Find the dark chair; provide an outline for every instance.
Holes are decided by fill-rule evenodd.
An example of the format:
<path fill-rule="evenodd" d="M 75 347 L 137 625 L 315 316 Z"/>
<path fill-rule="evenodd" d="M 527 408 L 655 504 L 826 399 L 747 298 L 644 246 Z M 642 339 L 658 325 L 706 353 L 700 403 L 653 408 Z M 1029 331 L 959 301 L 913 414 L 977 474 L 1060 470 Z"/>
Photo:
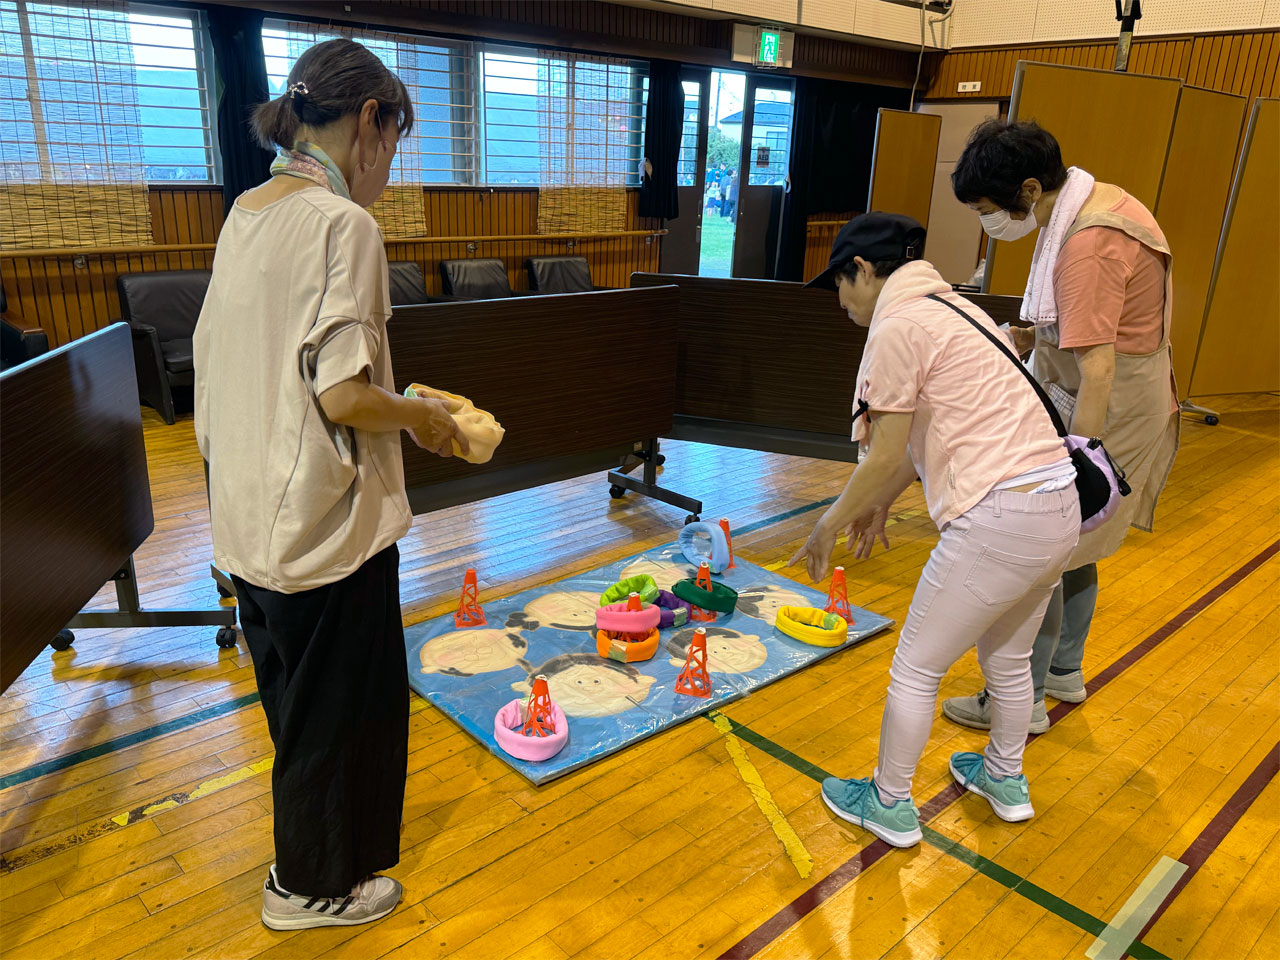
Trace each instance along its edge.
<path fill-rule="evenodd" d="M 211 270 L 179 270 L 120 275 L 116 280 L 123 318 L 132 328 L 135 365 L 140 400 L 156 409 L 167 423 L 173 424 L 176 420 L 172 387 L 191 387 L 194 383 L 192 338 L 210 280 Z"/>
<path fill-rule="evenodd" d="M 442 291 L 445 296 L 475 300 L 509 298 L 513 296 L 505 264 L 501 259 L 462 259 L 441 261 L 439 265 L 442 281 Z"/>
<path fill-rule="evenodd" d="M 2 285 L 0 285 L 0 369 L 7 369 L 32 359 L 47 352 L 49 348 L 48 337 L 43 329 L 27 322 L 17 315 L 8 315 L 7 299 Z"/>
<path fill-rule="evenodd" d="M 420 304 L 430 302 L 430 298 L 427 293 L 424 276 L 417 263 L 412 261 L 397 261 L 388 263 L 390 284 L 389 289 L 390 301 L 393 307 Z"/>
<path fill-rule="evenodd" d="M 596 289 L 593 284 L 589 265 L 585 257 L 577 256 L 547 256 L 543 257 L 531 257 L 526 260 L 526 268 L 529 280 L 530 290 L 542 294 L 552 294 L 586 292 Z"/>

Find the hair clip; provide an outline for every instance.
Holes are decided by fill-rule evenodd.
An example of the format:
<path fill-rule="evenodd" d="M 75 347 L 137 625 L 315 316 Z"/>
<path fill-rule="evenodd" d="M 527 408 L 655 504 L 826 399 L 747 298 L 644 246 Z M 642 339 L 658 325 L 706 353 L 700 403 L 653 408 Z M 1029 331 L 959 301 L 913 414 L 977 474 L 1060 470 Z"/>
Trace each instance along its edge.
<path fill-rule="evenodd" d="M 299 81 L 292 84 L 288 87 L 288 91 L 290 99 L 295 99 L 296 95 L 300 93 L 304 96 L 309 95 L 309 88 L 305 82 Z"/>

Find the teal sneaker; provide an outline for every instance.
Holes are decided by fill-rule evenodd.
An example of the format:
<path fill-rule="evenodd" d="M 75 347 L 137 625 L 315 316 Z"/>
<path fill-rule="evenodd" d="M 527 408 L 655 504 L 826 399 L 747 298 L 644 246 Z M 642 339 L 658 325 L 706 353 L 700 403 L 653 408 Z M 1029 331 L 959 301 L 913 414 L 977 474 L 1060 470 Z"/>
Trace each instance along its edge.
<path fill-rule="evenodd" d="M 1001 778 L 992 777 L 986 770 L 983 755 L 972 752 L 956 752 L 950 757 L 950 769 L 954 777 L 963 787 L 987 800 L 996 814 L 1005 821 L 1018 822 L 1030 819 L 1035 814 L 1029 796 L 1029 786 L 1026 777 L 1022 774 Z"/>
<path fill-rule="evenodd" d="M 822 783 L 822 798 L 827 807 L 840 818 L 858 825 L 893 846 L 903 848 L 917 845 L 922 839 L 918 813 L 911 800 L 900 800 L 889 806 L 883 804 L 871 779 L 843 779 L 828 777 Z"/>

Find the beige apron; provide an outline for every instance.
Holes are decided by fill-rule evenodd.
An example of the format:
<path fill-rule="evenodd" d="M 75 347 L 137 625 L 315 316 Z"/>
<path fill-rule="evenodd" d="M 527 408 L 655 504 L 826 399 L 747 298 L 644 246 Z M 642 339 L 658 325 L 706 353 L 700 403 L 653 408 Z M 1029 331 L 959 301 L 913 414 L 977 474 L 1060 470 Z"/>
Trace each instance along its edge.
<path fill-rule="evenodd" d="M 1148 533 L 1152 530 L 1155 506 L 1170 473 L 1180 438 L 1180 415 L 1170 409 L 1174 390 L 1169 336 L 1172 310 L 1171 255 L 1164 238 L 1129 218 L 1110 211 L 1080 214 L 1065 237 L 1088 227 L 1103 226 L 1117 229 L 1166 257 L 1165 299 L 1161 343 L 1153 353 L 1143 355 L 1115 354 L 1115 375 L 1101 438 L 1110 456 L 1125 472 L 1132 492 L 1122 500 L 1115 513 L 1103 525 L 1083 535 L 1067 567 L 1072 570 L 1111 556 L 1120 548 L 1131 525 Z M 1080 375 L 1074 351 L 1058 348 L 1057 326 L 1037 328 L 1033 370 L 1041 384 L 1055 383 L 1073 397 L 1079 395 Z"/>

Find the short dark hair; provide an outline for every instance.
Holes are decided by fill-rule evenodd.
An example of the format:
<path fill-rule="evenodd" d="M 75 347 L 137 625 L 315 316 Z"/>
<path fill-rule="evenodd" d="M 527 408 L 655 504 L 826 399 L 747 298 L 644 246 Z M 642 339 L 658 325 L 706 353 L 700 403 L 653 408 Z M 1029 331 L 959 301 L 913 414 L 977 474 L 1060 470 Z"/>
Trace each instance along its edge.
<path fill-rule="evenodd" d="M 397 126 L 401 136 L 408 134 L 414 122 L 413 106 L 405 85 L 366 47 L 349 39 L 339 38 L 313 45 L 301 54 L 289 72 L 284 94 L 258 106 L 253 113 L 253 129 L 259 143 L 268 150 L 276 146 L 292 150 L 301 126 L 320 127 L 359 112 L 368 99 L 377 100 L 380 122 Z M 306 88 L 290 92 L 294 84 L 303 84 Z"/>
<path fill-rule="evenodd" d="M 1067 173 L 1056 138 L 1034 121 L 1011 121 L 991 119 L 980 124 L 973 130 L 952 174 L 953 191 L 961 203 L 975 203 L 986 197 L 1003 209 L 1025 213 L 1026 205 L 1021 196 L 1022 184 L 1028 179 L 1036 179 L 1045 191 L 1058 189 L 1066 181 Z"/>
<path fill-rule="evenodd" d="M 889 260 L 875 261 L 871 262 L 874 276 L 878 278 L 883 278 L 887 277 L 906 264 L 915 261 L 907 258 L 899 258 Z M 852 261 L 847 261 L 836 269 L 834 277 L 837 281 L 842 277 L 849 282 L 853 281 L 856 271 L 856 264 Z"/>

